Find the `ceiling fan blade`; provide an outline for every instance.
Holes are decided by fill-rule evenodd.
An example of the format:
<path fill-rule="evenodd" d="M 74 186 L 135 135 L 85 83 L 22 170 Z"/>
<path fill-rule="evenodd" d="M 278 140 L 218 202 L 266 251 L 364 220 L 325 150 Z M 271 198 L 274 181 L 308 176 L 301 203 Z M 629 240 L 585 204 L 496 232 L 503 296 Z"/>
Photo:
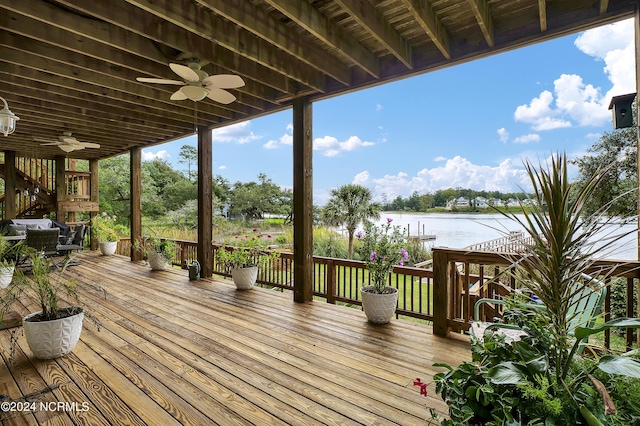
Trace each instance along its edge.
<path fill-rule="evenodd" d="M 140 82 L 149 83 L 165 84 L 180 85 L 186 84 L 182 81 L 165 79 L 153 78 L 137 77 L 136 80 Z"/>
<path fill-rule="evenodd" d="M 208 90 L 203 87 L 187 85 L 180 88 L 180 90 L 186 97 L 195 102 L 204 99 L 208 94 Z"/>
<path fill-rule="evenodd" d="M 168 64 L 172 70 L 183 79 L 188 82 L 199 82 L 200 80 L 199 75 L 192 69 L 186 66 L 173 63 Z"/>
<path fill-rule="evenodd" d="M 240 76 L 236 75 L 228 74 L 221 74 L 217 75 L 213 75 L 203 79 L 203 85 L 206 87 L 218 88 L 223 89 L 236 88 L 244 86 L 245 84 L 244 80 Z"/>
<path fill-rule="evenodd" d="M 171 95 L 170 100 L 183 100 L 188 99 L 186 95 L 179 89 Z"/>
<path fill-rule="evenodd" d="M 49 146 L 62 145 L 62 143 L 60 142 L 51 142 L 47 143 L 43 143 L 40 145 L 45 146 Z"/>
<path fill-rule="evenodd" d="M 66 136 L 66 135 L 64 136 L 59 136 L 60 141 L 67 144 L 78 144 L 79 142 L 75 137 L 71 136 Z"/>
<path fill-rule="evenodd" d="M 32 139 L 36 142 L 40 142 L 52 144 L 54 143 L 58 143 L 58 141 L 52 139 L 38 138 L 37 138 Z"/>
<path fill-rule="evenodd" d="M 100 144 L 94 143 L 90 143 L 82 142 L 81 145 L 84 148 L 100 148 Z"/>
<path fill-rule="evenodd" d="M 208 93 L 207 97 L 217 102 L 224 104 L 228 104 L 234 102 L 237 98 L 232 94 L 223 89 L 211 88 Z"/>

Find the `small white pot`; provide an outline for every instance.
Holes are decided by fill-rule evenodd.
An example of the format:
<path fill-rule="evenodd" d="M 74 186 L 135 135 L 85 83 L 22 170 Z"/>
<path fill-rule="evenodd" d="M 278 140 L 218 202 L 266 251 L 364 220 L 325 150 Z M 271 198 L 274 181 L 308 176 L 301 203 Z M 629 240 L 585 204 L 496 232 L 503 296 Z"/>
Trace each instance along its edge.
<path fill-rule="evenodd" d="M 23 323 L 24 333 L 28 344 L 35 357 L 42 359 L 51 359 L 63 356 L 71 352 L 80 338 L 84 316 L 84 312 L 64 318 L 50 321 L 43 321 L 37 322 L 29 321 L 30 318 L 39 314 L 39 313 L 30 314 L 23 319 Z"/>
<path fill-rule="evenodd" d="M 11 284 L 15 268 L 14 266 L 9 266 L 7 267 L 0 267 L 0 289 L 4 289 L 5 288 L 10 284 Z"/>
<path fill-rule="evenodd" d="M 399 294 L 397 289 L 392 287 L 385 287 L 391 293 L 376 294 L 373 286 L 364 286 L 360 289 L 362 300 L 362 305 L 366 316 L 369 322 L 380 324 L 389 323 L 395 313 Z"/>
<path fill-rule="evenodd" d="M 252 267 L 238 268 L 231 268 L 231 274 L 232 278 L 237 288 L 241 290 L 251 289 L 254 285 L 257 279 L 258 270 L 258 266 L 250 266 Z"/>
<path fill-rule="evenodd" d="M 152 252 L 148 254 L 147 260 L 152 270 L 165 270 L 167 267 L 168 261 L 166 257 L 162 253 L 156 252 Z"/>
<path fill-rule="evenodd" d="M 112 255 L 116 253 L 117 247 L 118 242 L 106 241 L 108 242 L 100 242 L 99 244 L 99 248 L 102 254 L 105 255 Z"/>

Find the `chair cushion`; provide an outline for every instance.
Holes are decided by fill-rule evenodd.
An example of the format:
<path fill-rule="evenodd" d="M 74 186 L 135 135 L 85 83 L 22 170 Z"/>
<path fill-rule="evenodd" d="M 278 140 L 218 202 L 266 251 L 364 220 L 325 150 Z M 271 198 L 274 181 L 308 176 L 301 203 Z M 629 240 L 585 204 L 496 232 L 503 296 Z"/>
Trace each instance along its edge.
<path fill-rule="evenodd" d="M 7 235 L 13 236 L 20 235 L 24 235 L 26 232 L 26 225 L 22 225 L 10 224 L 7 228 Z"/>

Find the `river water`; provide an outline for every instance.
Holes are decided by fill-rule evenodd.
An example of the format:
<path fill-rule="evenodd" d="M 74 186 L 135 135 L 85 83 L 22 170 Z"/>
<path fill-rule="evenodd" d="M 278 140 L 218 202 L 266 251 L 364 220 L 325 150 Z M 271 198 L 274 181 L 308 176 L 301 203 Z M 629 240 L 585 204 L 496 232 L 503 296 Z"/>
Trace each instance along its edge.
<path fill-rule="evenodd" d="M 524 230 L 515 222 L 499 214 L 429 213 L 391 213 L 383 212 L 377 222 L 384 223 L 388 217 L 393 219 L 393 224 L 408 228 L 411 235 L 424 234 L 435 235 L 436 239 L 428 243 L 431 246 L 439 246 L 453 248 L 462 248 L 481 242 L 503 237 L 511 231 Z M 629 260 L 636 260 L 638 251 L 637 246 L 637 233 L 632 233 L 618 242 L 616 250 L 606 256 L 607 258 Z M 616 226 L 612 232 L 617 234 L 636 229 L 637 225 L 626 225 Z"/>

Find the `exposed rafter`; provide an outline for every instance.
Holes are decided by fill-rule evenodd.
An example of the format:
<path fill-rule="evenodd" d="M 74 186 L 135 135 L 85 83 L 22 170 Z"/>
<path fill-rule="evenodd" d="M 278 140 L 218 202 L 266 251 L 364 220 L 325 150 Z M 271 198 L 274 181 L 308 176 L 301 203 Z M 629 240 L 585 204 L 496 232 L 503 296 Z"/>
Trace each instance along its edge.
<path fill-rule="evenodd" d="M 494 47 L 494 34 L 493 21 L 492 17 L 490 13 L 489 6 L 486 0 L 467 0 L 475 16 L 479 26 L 489 47 Z"/>
<path fill-rule="evenodd" d="M 609 5 L 609 0 L 600 0 L 600 13 L 602 14 L 606 13 Z"/>
<path fill-rule="evenodd" d="M 428 2 L 417 0 L 401 0 L 414 19 L 422 28 L 446 59 L 451 59 L 449 36 L 446 30 L 443 26 L 440 19 L 435 14 Z"/>
<path fill-rule="evenodd" d="M 540 31 L 543 32 L 547 31 L 547 7 L 546 0 L 538 0 L 539 15 L 540 23 Z"/>

